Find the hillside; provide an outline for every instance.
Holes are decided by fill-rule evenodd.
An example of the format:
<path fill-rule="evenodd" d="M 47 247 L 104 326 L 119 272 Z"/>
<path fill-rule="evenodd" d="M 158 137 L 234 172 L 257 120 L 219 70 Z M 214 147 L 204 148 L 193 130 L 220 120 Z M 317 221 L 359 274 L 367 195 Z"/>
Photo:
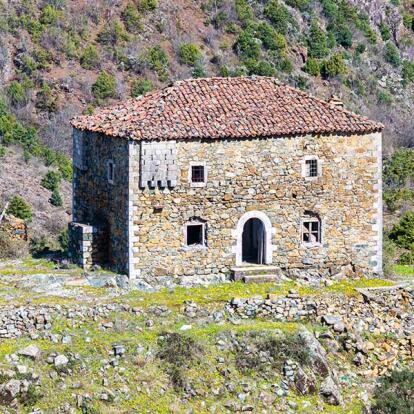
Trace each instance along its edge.
<path fill-rule="evenodd" d="M 17 143 L 22 145 L 27 153 L 35 155 L 52 169 L 56 168 L 70 177 L 67 163 L 60 154 L 70 156 L 71 144 L 69 121 L 75 114 L 92 112 L 93 108 L 164 86 L 175 80 L 191 77 L 249 75 L 271 75 L 320 97 L 339 96 L 347 108 L 385 123 L 384 142 L 385 154 L 390 155 L 397 147 L 413 145 L 414 52 L 413 9 L 410 1 L 394 0 L 359 1 L 307 0 L 178 0 L 173 2 L 164 0 L 21 0 L 12 2 L 0 1 L 0 83 L 3 91 L 2 116 L 0 123 L 0 144 Z M 19 179 L 18 167 L 14 158 L 8 159 L 10 184 Z M 35 177 L 34 161 L 24 170 Z M 5 195 L 13 192 L 13 184 L 3 190 Z M 28 201 L 37 208 L 35 198 Z M 50 148 L 57 152 L 50 155 Z"/>

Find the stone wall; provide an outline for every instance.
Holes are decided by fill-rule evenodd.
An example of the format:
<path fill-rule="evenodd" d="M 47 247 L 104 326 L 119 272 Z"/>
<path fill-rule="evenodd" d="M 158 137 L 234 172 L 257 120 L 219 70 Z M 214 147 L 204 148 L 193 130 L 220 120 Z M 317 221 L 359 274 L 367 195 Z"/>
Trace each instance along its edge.
<path fill-rule="evenodd" d="M 76 161 L 74 165 L 73 188 L 73 222 L 96 226 L 107 229 L 108 247 L 106 252 L 97 252 L 103 256 L 102 261 L 108 263 L 115 270 L 126 273 L 128 269 L 128 181 L 129 177 L 128 170 L 128 144 L 126 140 L 108 137 L 102 134 L 74 130 L 74 136 L 76 143 L 74 147 Z M 114 178 L 113 183 L 108 181 L 108 161 L 114 162 Z"/>
<path fill-rule="evenodd" d="M 133 273 L 145 277 L 159 276 L 168 274 L 182 276 L 228 276 L 240 256 L 241 224 L 249 217 L 258 217 L 267 222 L 268 249 L 271 253 L 269 263 L 288 270 L 334 272 L 342 266 L 350 265 L 356 270 L 380 272 L 381 266 L 381 179 L 380 132 L 366 135 L 338 136 L 311 136 L 242 140 L 177 141 L 177 160 L 180 184 L 172 189 L 140 189 L 138 180 L 130 180 L 129 191 L 131 245 Z M 322 244 L 308 247 L 301 244 L 301 221 L 306 211 L 312 211 L 320 217 L 322 224 Z M 185 247 L 184 225 L 196 217 L 206 222 L 207 246 Z M 189 165 L 193 162 L 205 163 L 208 173 L 208 181 L 205 187 L 192 188 L 188 179 Z M 312 180 L 303 178 L 303 159 L 315 155 L 322 163 L 322 176 Z M 140 152 L 139 145 L 135 145 L 131 163 L 139 166 Z"/>

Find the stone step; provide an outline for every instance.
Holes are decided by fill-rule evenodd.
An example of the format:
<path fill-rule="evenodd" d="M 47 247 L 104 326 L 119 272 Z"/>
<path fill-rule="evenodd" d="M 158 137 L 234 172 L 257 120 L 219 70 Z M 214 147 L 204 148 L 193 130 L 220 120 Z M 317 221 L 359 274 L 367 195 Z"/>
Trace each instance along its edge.
<path fill-rule="evenodd" d="M 242 280 L 246 283 L 258 283 L 275 282 L 280 281 L 280 277 L 278 275 L 272 274 L 258 274 L 256 275 L 248 275 L 244 276 Z"/>
<path fill-rule="evenodd" d="M 250 266 L 240 266 L 232 268 L 233 276 L 234 280 L 242 280 L 246 276 L 254 276 L 267 275 L 271 275 L 279 277 L 281 276 L 281 270 L 278 266 L 266 265 L 252 265 Z"/>

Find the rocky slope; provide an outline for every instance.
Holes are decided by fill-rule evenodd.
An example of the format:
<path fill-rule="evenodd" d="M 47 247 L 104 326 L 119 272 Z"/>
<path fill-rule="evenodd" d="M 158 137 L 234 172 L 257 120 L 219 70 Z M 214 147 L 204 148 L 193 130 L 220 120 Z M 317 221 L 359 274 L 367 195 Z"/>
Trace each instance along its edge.
<path fill-rule="evenodd" d="M 158 0 L 28 0 L 4 1 L 0 3 L 0 82 L 5 100 L 10 110 L 25 125 L 35 125 L 41 140 L 48 146 L 70 155 L 71 146 L 69 120 L 74 114 L 91 112 L 95 106 L 108 104 L 131 95 L 138 95 L 150 89 L 164 86 L 175 80 L 194 76 L 271 75 L 319 96 L 328 98 L 332 94 L 338 95 L 348 108 L 385 123 L 384 143 L 385 153 L 389 154 L 398 146 L 413 146 L 412 102 L 414 95 L 414 56 L 413 9 L 410 1 L 390 0 L 361 1 L 357 0 L 180 0 L 174 1 Z M 20 178 L 13 172 L 16 159 L 9 159 L 9 182 L 13 183 Z M 7 143 L 4 125 L 0 123 L 0 142 Z M 11 184 L 2 190 L 8 194 L 15 192 Z M 28 168 L 27 173 L 36 176 L 36 169 Z"/>

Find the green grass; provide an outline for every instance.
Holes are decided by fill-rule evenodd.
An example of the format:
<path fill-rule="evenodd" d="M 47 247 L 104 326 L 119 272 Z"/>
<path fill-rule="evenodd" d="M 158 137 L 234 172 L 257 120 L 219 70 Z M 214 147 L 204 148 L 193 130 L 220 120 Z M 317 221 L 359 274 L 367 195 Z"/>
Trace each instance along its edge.
<path fill-rule="evenodd" d="M 397 275 L 410 276 L 414 276 L 414 266 L 412 265 L 394 265 L 394 271 Z"/>

